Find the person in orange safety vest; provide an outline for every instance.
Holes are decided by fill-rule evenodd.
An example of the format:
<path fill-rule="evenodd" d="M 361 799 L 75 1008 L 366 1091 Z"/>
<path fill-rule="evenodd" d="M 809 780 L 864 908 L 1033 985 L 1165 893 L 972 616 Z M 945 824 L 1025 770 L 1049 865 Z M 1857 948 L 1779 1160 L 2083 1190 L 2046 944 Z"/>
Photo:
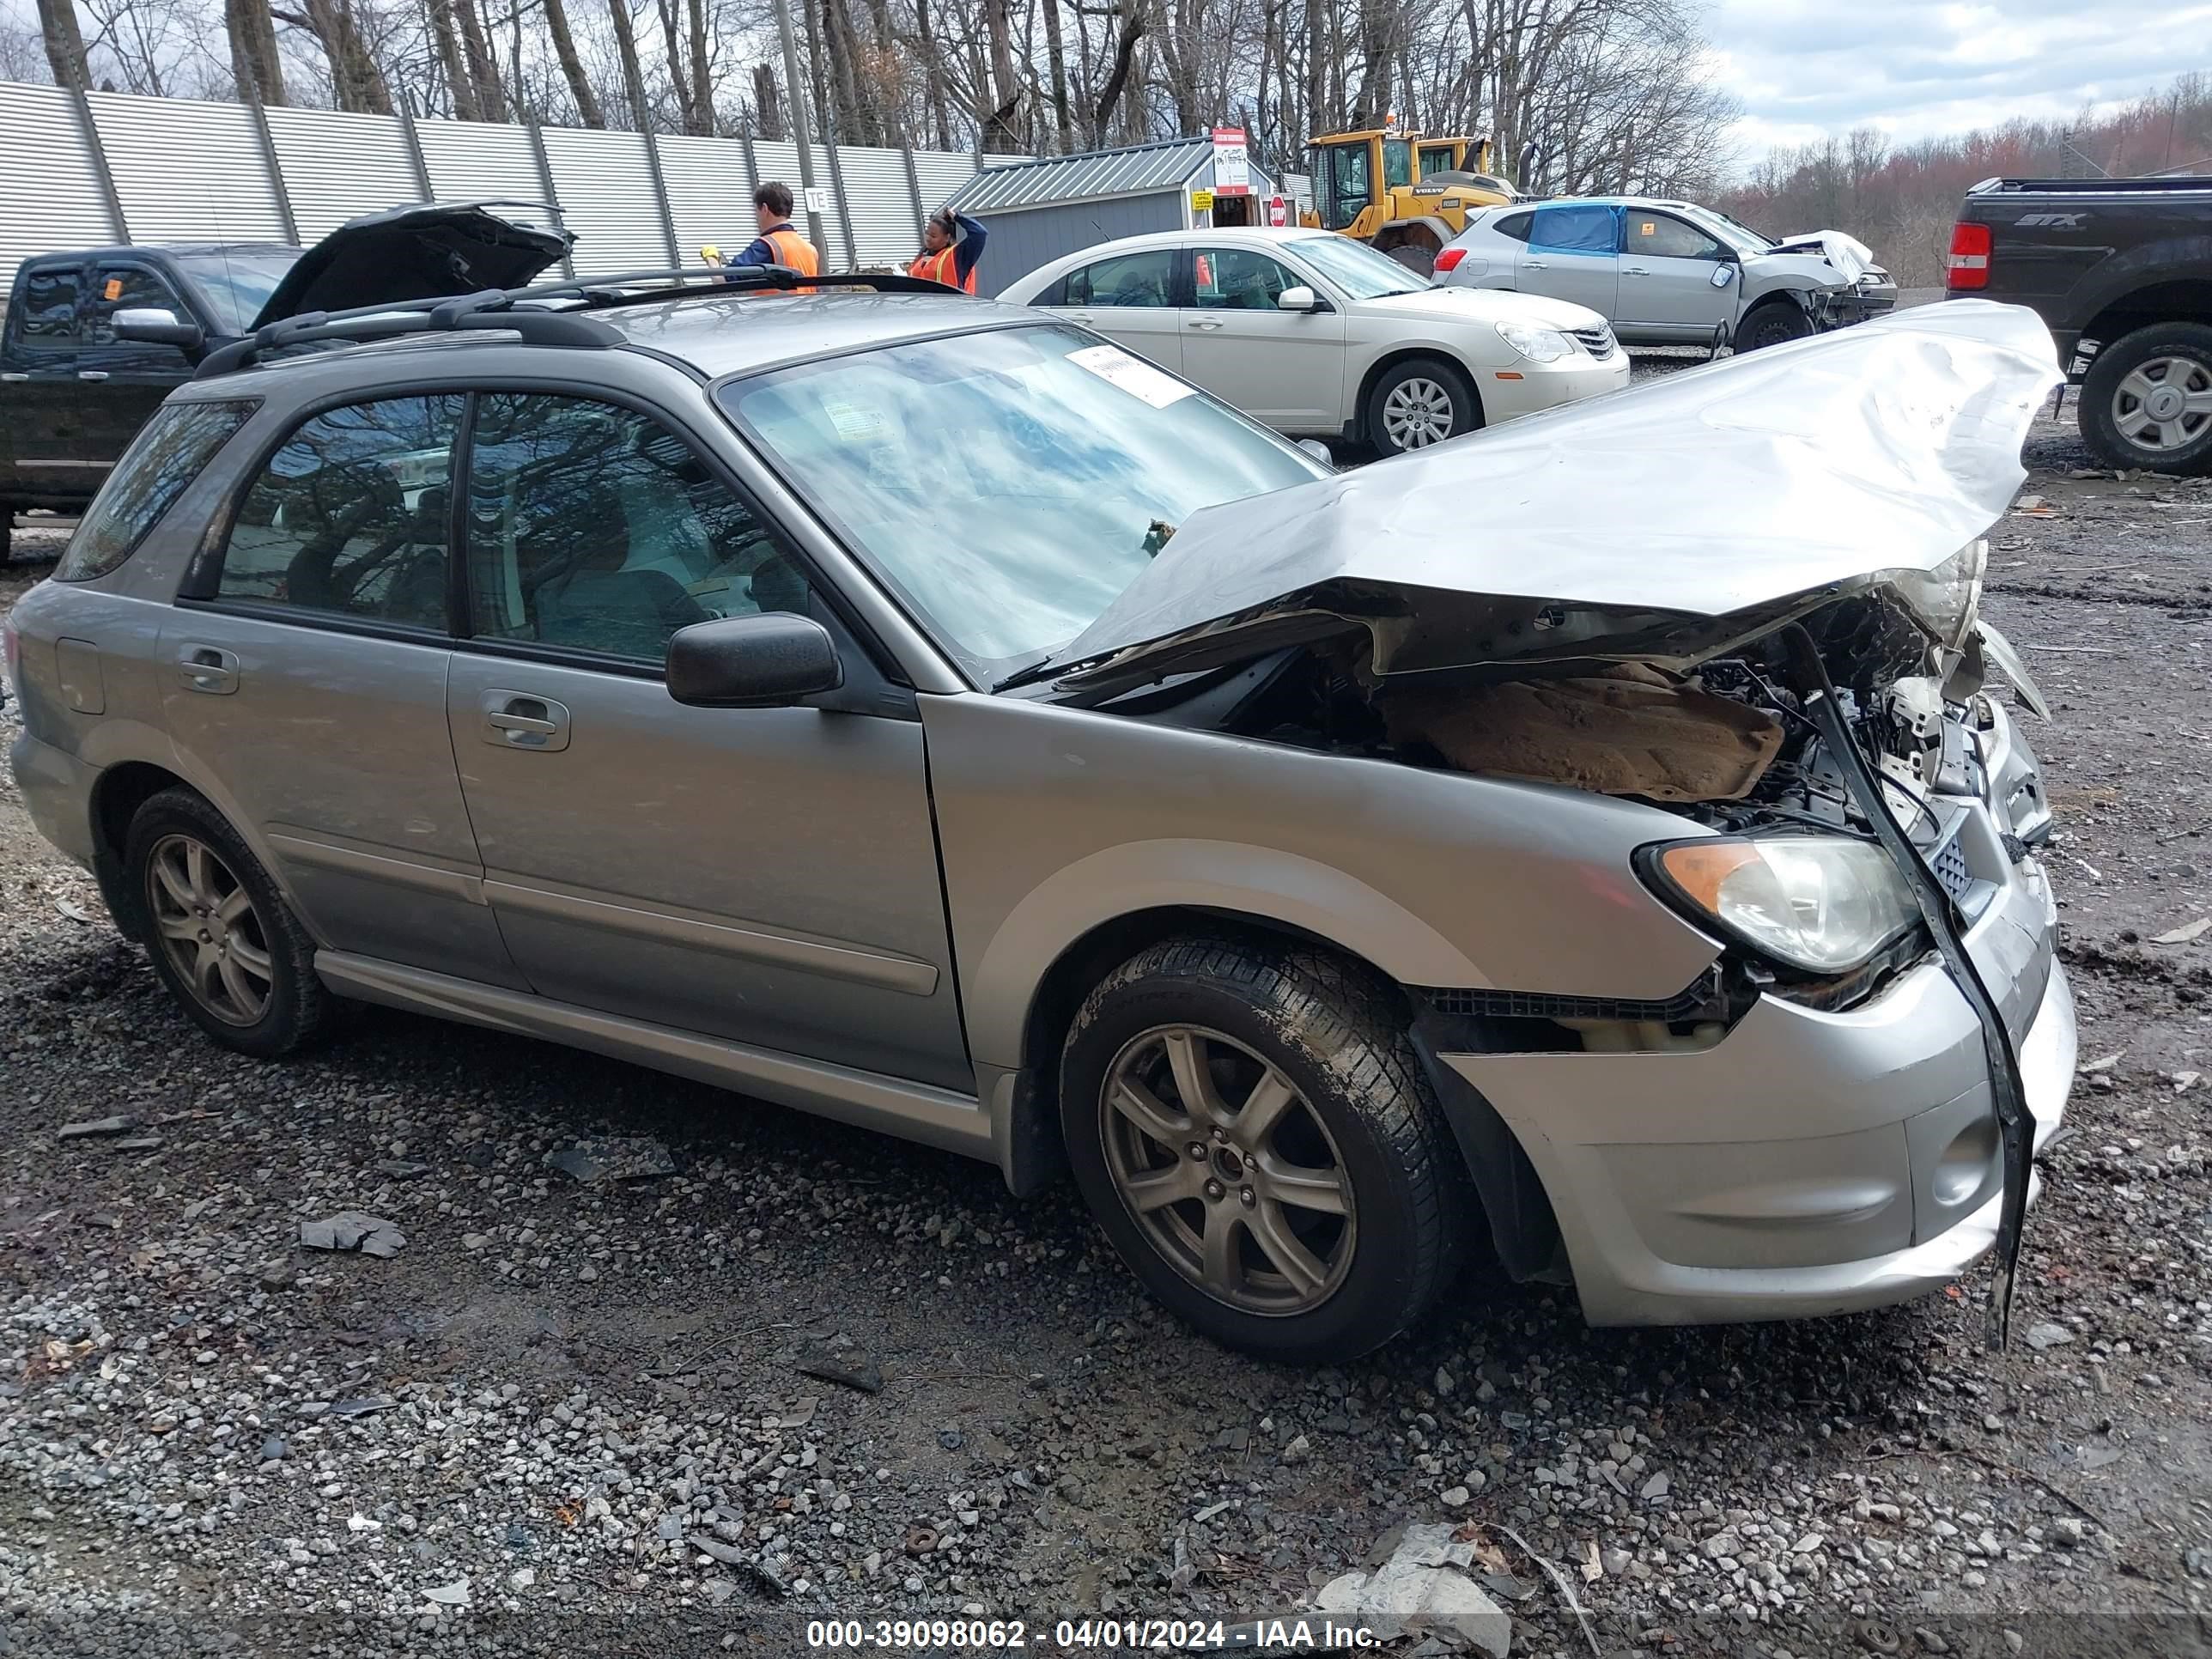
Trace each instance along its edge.
<path fill-rule="evenodd" d="M 925 227 L 922 253 L 908 265 L 908 276 L 939 282 L 974 296 L 977 292 L 976 270 L 988 239 L 987 228 L 969 216 L 945 209 L 933 214 Z"/>
<path fill-rule="evenodd" d="M 808 276 L 821 274 L 821 257 L 813 244 L 794 229 L 790 221 L 794 200 L 787 185 L 771 180 L 760 185 L 753 193 L 760 235 L 738 255 L 726 262 L 731 267 L 781 265 Z M 799 287 L 797 292 L 813 292 L 811 287 Z"/>

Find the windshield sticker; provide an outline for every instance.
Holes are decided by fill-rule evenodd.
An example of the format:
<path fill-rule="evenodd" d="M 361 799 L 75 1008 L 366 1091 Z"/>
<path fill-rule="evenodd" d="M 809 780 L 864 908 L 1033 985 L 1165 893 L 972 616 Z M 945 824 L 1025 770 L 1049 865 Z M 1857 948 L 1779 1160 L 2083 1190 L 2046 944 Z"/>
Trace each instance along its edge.
<path fill-rule="evenodd" d="M 836 430 L 840 441 L 846 443 L 863 443 L 879 439 L 884 429 L 884 419 L 881 410 L 863 407 L 843 402 L 825 402 L 824 408 Z"/>
<path fill-rule="evenodd" d="M 1082 349 L 1068 354 L 1068 360 L 1154 407 L 1165 408 L 1193 394 L 1194 390 L 1136 356 L 1110 344 Z"/>

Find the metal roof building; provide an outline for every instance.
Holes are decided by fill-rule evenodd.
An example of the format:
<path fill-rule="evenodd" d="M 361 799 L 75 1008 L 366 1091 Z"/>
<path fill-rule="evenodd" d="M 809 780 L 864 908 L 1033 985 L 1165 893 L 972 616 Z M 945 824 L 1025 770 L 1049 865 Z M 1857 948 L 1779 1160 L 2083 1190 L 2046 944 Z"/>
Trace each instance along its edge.
<path fill-rule="evenodd" d="M 994 295 L 1021 276 L 1072 252 L 1125 236 L 1231 222 L 1253 222 L 1250 204 L 1276 193 L 1275 179 L 1256 163 L 1249 164 L 1251 197 L 1225 199 L 1214 214 L 1193 211 L 1191 193 L 1213 185 L 1214 150 L 1210 138 L 1178 140 L 988 167 L 964 184 L 945 204 L 981 222 L 990 234 L 979 274 L 979 289 Z"/>

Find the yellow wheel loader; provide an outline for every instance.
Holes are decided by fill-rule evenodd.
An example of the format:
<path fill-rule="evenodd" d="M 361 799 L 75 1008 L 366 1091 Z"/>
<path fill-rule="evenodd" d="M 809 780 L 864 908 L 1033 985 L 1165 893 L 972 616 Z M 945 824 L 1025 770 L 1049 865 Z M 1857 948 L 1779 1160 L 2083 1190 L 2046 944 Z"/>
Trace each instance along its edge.
<path fill-rule="evenodd" d="M 1518 193 L 1495 169 L 1493 148 L 1489 139 L 1425 136 L 1384 129 L 1326 135 L 1310 140 L 1316 210 L 1302 215 L 1302 222 L 1367 241 L 1424 276 L 1430 274 L 1436 254 L 1464 228 L 1469 211 L 1511 202 Z"/>

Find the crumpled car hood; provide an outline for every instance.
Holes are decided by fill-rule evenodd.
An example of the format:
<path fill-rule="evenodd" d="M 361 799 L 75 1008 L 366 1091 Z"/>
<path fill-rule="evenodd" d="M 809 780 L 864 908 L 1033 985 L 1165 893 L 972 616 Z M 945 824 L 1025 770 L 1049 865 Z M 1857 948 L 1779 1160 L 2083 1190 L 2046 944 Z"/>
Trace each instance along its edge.
<path fill-rule="evenodd" d="M 2004 512 L 2024 476 L 2019 452 L 2034 410 L 2061 380 L 2051 334 L 2028 309 L 1963 300 L 1897 313 L 1862 325 L 1711 363 L 1389 461 L 1193 514 L 1138 579 L 1054 662 L 1092 666 L 1069 684 L 1138 683 L 1248 659 L 1270 648 L 1367 631 L 1367 668 L 1375 677 L 1559 660 L 1638 659 L 1687 665 L 1837 596 L 1892 579 L 1908 604 L 1936 585 L 1917 580 L 1972 544 Z"/>
<path fill-rule="evenodd" d="M 248 328 L 247 333 L 294 315 L 523 286 L 562 258 L 574 243 L 573 234 L 526 225 L 494 210 L 503 204 L 404 206 L 349 220 L 306 251 L 292 265 Z"/>
<path fill-rule="evenodd" d="M 1860 240 L 1838 230 L 1824 230 L 1783 237 L 1770 254 L 1808 254 L 1820 258 L 1837 269 L 1846 281 L 1855 281 L 1866 272 L 1880 268 L 1870 248 Z"/>

